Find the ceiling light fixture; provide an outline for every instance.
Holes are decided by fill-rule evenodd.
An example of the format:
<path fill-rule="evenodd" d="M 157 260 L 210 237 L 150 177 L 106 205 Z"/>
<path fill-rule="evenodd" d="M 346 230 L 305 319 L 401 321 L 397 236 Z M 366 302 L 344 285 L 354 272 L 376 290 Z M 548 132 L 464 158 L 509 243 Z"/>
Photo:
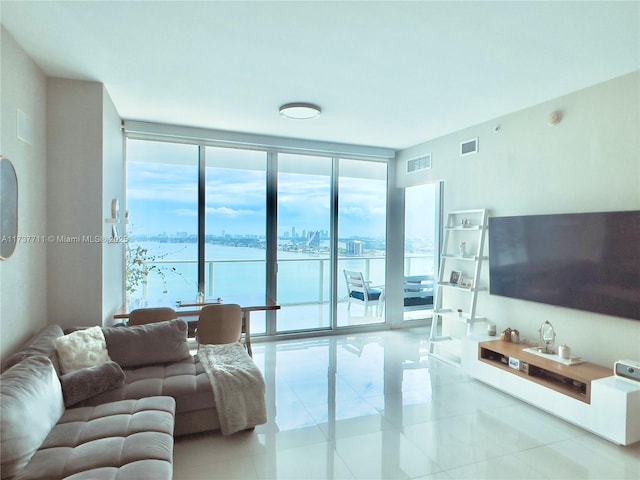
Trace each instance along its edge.
<path fill-rule="evenodd" d="M 281 116 L 292 119 L 309 119 L 314 118 L 320 115 L 321 111 L 319 106 L 309 103 L 294 102 L 296 103 L 289 103 L 281 106 L 279 110 Z"/>

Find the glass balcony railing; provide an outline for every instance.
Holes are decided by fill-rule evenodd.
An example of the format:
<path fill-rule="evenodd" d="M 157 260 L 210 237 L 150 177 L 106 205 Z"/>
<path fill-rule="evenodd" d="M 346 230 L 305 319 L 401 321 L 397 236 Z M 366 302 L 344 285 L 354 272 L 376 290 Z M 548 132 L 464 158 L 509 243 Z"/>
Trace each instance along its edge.
<path fill-rule="evenodd" d="M 330 328 L 330 259 L 325 257 L 301 259 L 279 259 L 278 264 L 278 295 L 277 302 L 282 308 L 278 313 L 278 332 L 311 330 Z M 205 265 L 205 282 L 207 286 L 206 298 L 221 298 L 228 303 L 260 305 L 265 302 L 265 283 L 266 273 L 264 260 L 208 260 Z M 145 301 L 168 298 L 171 302 L 195 300 L 197 293 L 197 262 L 190 260 L 171 261 L 167 260 L 157 260 L 147 265 L 153 268 L 141 288 L 130 298 Z M 357 307 L 347 311 L 347 292 L 343 269 L 359 271 L 375 285 L 384 285 L 385 260 L 383 256 L 351 256 L 340 258 L 338 262 L 338 326 L 384 322 L 383 316 L 363 313 Z M 434 256 L 414 254 L 405 256 L 405 275 L 423 275 L 433 272 Z M 266 317 L 256 312 L 256 318 L 252 318 L 252 334 L 263 334 L 267 332 Z M 405 312 L 405 320 L 425 318 L 424 314 L 417 312 Z"/>
<path fill-rule="evenodd" d="M 281 306 L 329 302 L 330 288 L 330 259 L 325 257 L 309 259 L 278 259 L 278 302 Z M 209 298 L 245 298 L 244 302 L 265 302 L 265 260 L 210 260 L 205 263 L 205 283 L 208 287 L 204 294 Z M 197 262 L 190 260 L 171 261 L 167 260 L 156 260 L 147 264 L 148 267 L 154 266 L 139 290 L 132 294 L 131 298 L 154 299 L 168 296 L 173 299 L 182 301 L 194 299 L 197 294 Z M 338 260 L 338 301 L 346 301 L 347 292 L 342 273 L 343 269 L 359 271 L 375 285 L 384 285 L 385 258 L 382 256 L 342 257 Z M 405 257 L 405 271 L 408 276 L 433 273 L 434 255 L 413 255 Z"/>

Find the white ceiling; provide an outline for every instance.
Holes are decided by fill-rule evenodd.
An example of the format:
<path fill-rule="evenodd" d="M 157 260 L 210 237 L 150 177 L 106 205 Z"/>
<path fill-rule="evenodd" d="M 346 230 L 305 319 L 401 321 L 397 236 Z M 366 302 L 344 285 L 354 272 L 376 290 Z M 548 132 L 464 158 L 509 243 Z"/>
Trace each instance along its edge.
<path fill-rule="evenodd" d="M 378 146 L 401 149 L 639 69 L 640 65 L 640 3 L 636 1 L 617 2 L 545 1 L 522 2 L 390 1 L 358 2 L 132 1 L 41 2 L 1 0 L 0 21 L 47 75 L 103 82 L 122 118 L 235 131 Z M 315 102 L 324 110 L 320 117 L 304 122 L 279 117 L 279 105 L 297 101 Z"/>

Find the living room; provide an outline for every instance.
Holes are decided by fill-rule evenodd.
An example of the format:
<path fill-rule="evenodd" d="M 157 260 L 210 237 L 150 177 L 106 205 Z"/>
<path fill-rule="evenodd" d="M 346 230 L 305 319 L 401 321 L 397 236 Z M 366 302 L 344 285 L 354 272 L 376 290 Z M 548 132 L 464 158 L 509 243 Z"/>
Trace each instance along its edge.
<path fill-rule="evenodd" d="M 540 86 L 537 99 L 520 108 L 464 119 L 460 127 L 434 134 L 427 131 L 416 142 L 379 146 L 395 150 L 393 175 L 395 194 L 412 185 L 444 181 L 444 211 L 472 208 L 488 208 L 493 216 L 635 210 L 640 209 L 640 72 L 638 62 L 638 6 L 632 1 L 607 5 L 593 2 L 591 15 L 612 15 L 611 29 L 603 29 L 601 42 L 615 38 L 616 29 L 623 34 L 619 51 L 602 53 L 622 58 L 616 74 L 600 73 L 576 89 L 563 90 L 561 73 Z M 19 182 L 19 232 L 23 235 L 95 234 L 109 236 L 111 226 L 105 223 L 113 196 L 124 198 L 124 174 L 122 120 L 136 120 L 121 113 L 111 97 L 110 87 L 89 71 L 64 77 L 46 75 L 47 65 L 38 63 L 29 53 L 29 40 L 18 41 L 9 29 L 11 6 L 2 2 L 2 154 L 14 162 Z M 52 322 L 65 326 L 106 324 L 122 302 L 122 250 L 113 245 L 53 245 L 20 243 L 10 259 L 0 262 L 0 345 L 3 359 L 40 328 Z M 576 353 L 591 362 L 611 368 L 617 359 L 640 359 L 640 323 L 634 320 L 485 295 L 479 299 L 479 309 L 502 331 L 508 327 L 518 329 L 524 339 L 537 339 L 539 325 L 547 319 L 555 326 L 559 342 L 569 344 Z M 400 253 L 392 247 L 400 244 L 400 218 L 391 201 L 388 214 L 387 322 L 394 327 L 400 326 L 403 271 Z M 405 162 L 429 152 L 432 157 L 432 168 L 408 175 Z M 546 48 L 562 50 L 567 57 L 596 55 L 596 51 L 580 51 L 561 43 Z M 478 137 L 479 149 L 475 155 L 459 156 L 460 143 Z M 412 130 L 413 117 L 405 118 L 397 105 L 398 129 Z M 472 71 L 463 82 L 469 90 L 475 90 Z M 29 120 L 19 127 L 16 117 L 18 110 Z M 465 109 L 456 104 L 455 115 L 464 117 Z M 583 12 L 581 1 L 567 8 Z M 219 130 L 249 131 L 220 125 Z M 487 98 L 485 103 L 499 103 L 499 98 Z M 553 112 L 561 112 L 559 118 L 551 122 Z M 359 138 L 347 142 L 362 144 Z M 90 31 L 84 39 L 89 46 Z M 568 29 L 572 22 L 561 23 Z"/>

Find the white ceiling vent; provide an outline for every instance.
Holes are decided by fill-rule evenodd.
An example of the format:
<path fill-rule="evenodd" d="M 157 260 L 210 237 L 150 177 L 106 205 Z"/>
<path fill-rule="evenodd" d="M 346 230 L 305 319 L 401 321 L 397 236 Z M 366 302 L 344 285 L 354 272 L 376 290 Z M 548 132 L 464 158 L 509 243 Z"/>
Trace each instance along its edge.
<path fill-rule="evenodd" d="M 410 173 L 431 168 L 432 163 L 431 162 L 431 152 L 422 156 L 412 159 L 408 160 L 407 165 L 407 173 Z"/>

